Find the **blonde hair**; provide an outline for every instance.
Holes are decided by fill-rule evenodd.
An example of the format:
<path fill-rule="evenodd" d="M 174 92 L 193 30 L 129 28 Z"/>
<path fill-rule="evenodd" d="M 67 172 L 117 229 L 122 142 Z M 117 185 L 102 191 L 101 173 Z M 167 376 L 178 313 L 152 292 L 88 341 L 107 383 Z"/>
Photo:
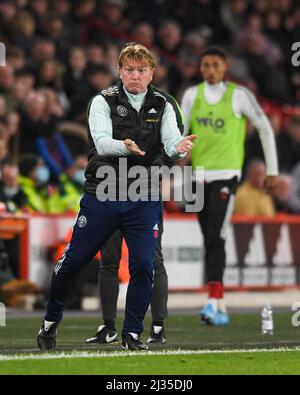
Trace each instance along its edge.
<path fill-rule="evenodd" d="M 133 60 L 137 62 L 147 62 L 150 67 L 150 68 L 154 69 L 156 64 L 155 59 L 153 55 L 150 50 L 149 50 L 144 46 L 140 44 L 132 42 L 125 45 L 120 54 L 118 64 L 121 69 L 127 59 Z"/>
<path fill-rule="evenodd" d="M 17 13 L 14 19 L 13 28 L 14 31 L 18 33 L 25 34 L 25 35 L 29 33 L 34 32 L 36 24 L 35 21 L 34 17 L 28 12 L 22 10 Z"/>

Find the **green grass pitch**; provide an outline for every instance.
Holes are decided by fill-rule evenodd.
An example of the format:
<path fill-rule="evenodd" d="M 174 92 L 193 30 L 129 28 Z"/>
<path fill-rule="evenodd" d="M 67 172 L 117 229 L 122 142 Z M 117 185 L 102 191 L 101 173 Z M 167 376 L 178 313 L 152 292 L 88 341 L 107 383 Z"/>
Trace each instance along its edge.
<path fill-rule="evenodd" d="M 155 375 L 174 374 L 186 375 L 193 374 L 300 374 L 300 327 L 293 327 L 291 321 L 292 311 L 280 312 L 274 311 L 274 336 L 262 336 L 260 332 L 260 320 L 259 313 L 232 313 L 230 326 L 223 328 L 217 328 L 200 324 L 197 315 L 175 315 L 171 314 L 166 324 L 167 341 L 165 345 L 150 345 L 150 352 L 134 353 L 123 352 L 119 342 L 112 345 L 86 345 L 85 339 L 93 335 L 100 322 L 96 316 L 79 315 L 75 316 L 66 314 L 58 332 L 57 351 L 49 353 L 38 352 L 36 344 L 36 337 L 40 322 L 40 318 L 25 317 L 17 318 L 8 317 L 6 327 L 0 327 L 0 374 L 103 374 L 126 375 L 151 374 Z M 146 317 L 144 337 L 145 340 L 149 332 L 150 318 Z M 121 320 L 119 319 L 117 328 L 121 329 Z"/>

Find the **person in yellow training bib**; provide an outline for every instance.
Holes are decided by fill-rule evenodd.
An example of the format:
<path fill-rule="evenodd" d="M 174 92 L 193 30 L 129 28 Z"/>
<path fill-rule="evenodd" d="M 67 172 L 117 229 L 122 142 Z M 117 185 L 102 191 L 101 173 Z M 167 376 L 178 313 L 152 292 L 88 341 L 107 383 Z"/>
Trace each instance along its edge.
<path fill-rule="evenodd" d="M 202 211 L 197 214 L 201 230 L 204 238 L 205 254 L 205 276 L 208 287 L 208 299 L 205 305 L 199 312 L 201 320 L 205 323 L 217 326 L 224 326 L 229 324 L 229 317 L 227 313 L 223 292 L 223 278 L 226 260 L 225 247 L 226 231 L 233 209 L 235 192 L 241 173 L 244 157 L 244 145 L 246 134 L 246 120 L 249 119 L 259 132 L 267 168 L 267 175 L 265 181 L 265 189 L 270 192 L 277 187 L 278 165 L 276 149 L 272 127 L 253 94 L 246 88 L 224 79 L 227 71 L 227 55 L 223 49 L 216 47 L 209 47 L 204 50 L 200 59 L 200 69 L 204 81 L 196 86 L 188 87 L 183 96 L 181 105 L 185 121 L 185 135 L 192 134 L 197 135 L 190 157 L 193 169 L 199 166 L 204 167 L 204 206 Z"/>

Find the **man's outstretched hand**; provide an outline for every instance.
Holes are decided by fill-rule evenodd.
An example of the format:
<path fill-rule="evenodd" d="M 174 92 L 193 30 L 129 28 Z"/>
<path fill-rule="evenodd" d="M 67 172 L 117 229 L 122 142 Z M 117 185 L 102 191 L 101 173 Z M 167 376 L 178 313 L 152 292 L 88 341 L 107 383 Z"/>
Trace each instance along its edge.
<path fill-rule="evenodd" d="M 191 151 L 194 145 L 193 142 L 197 137 L 196 135 L 189 135 L 182 139 L 178 144 L 176 149 L 178 153 L 183 153 Z"/>
<path fill-rule="evenodd" d="M 127 140 L 124 140 L 124 145 L 125 143 L 126 147 L 132 154 L 140 156 L 144 156 L 145 155 L 145 151 L 142 151 L 133 140 L 129 139 L 125 139 Z"/>

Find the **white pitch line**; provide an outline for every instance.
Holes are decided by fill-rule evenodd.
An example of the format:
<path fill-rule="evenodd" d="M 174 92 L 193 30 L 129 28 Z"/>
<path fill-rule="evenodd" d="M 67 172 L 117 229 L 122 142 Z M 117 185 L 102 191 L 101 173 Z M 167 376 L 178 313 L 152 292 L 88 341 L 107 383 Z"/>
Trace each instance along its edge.
<path fill-rule="evenodd" d="M 30 354 L 26 355 L 0 355 L 0 361 L 33 360 L 67 359 L 82 358 L 104 358 L 136 356 L 157 356 L 180 355 L 197 355 L 220 354 L 249 353 L 259 353 L 280 352 L 295 351 L 300 352 L 300 347 L 290 348 L 280 347 L 282 348 L 248 349 L 218 350 L 168 350 L 162 351 L 134 352 L 130 351 L 100 352 L 83 352 L 75 351 L 71 353 L 64 353 L 66 352 L 56 353 Z"/>

